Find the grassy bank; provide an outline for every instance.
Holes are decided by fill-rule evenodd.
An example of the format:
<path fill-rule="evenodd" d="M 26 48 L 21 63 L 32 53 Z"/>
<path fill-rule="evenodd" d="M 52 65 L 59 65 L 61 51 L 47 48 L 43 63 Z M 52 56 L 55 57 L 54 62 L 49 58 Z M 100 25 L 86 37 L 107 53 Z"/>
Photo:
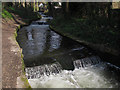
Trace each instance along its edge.
<path fill-rule="evenodd" d="M 2 12 L 2 18 L 8 19 L 12 19 L 13 18 L 12 14 L 5 9 L 3 9 Z"/>
<path fill-rule="evenodd" d="M 29 23 L 33 20 L 36 20 L 41 18 L 41 16 L 36 12 L 34 12 L 32 7 L 25 7 L 27 8 L 22 7 L 18 7 L 12 6 L 14 7 L 7 7 L 2 10 L 2 17 L 4 18 L 15 19 L 13 15 L 11 14 L 18 15 L 21 19 L 22 21 L 28 24 Z"/>
<path fill-rule="evenodd" d="M 112 20 L 113 24 L 111 25 L 109 25 L 109 23 L 108 19 L 104 18 L 91 19 L 75 18 L 75 17 L 67 19 L 62 16 L 58 16 L 60 17 L 57 17 L 50 22 L 50 24 L 55 30 L 60 32 L 61 33 L 66 34 L 72 38 L 75 38 L 79 40 L 93 44 L 99 45 L 112 49 L 116 51 L 119 49 L 118 41 L 119 31 L 118 33 L 118 28 L 114 20 Z"/>

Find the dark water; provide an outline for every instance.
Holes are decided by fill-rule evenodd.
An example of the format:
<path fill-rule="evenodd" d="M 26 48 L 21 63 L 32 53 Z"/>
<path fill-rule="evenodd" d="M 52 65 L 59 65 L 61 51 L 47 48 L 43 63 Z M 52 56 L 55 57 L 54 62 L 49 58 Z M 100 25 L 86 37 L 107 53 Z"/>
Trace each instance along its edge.
<path fill-rule="evenodd" d="M 79 59 L 93 55 L 92 54 L 92 52 L 88 49 L 76 42 L 71 39 L 61 36 L 48 28 L 47 26 L 45 27 L 41 25 L 38 25 L 34 26 L 30 25 L 30 26 L 22 28 L 23 29 L 19 30 L 17 39 L 19 43 L 23 50 L 24 60 L 26 67 L 37 66 L 44 64 L 52 63 L 57 61 L 58 62 L 61 64 L 64 69 L 73 69 L 73 61 Z M 29 39 L 28 35 L 29 35 L 27 28 L 33 29 L 31 31 L 32 39 Z"/>
<path fill-rule="evenodd" d="M 17 40 L 21 48 L 23 49 L 24 61 L 26 68 L 26 73 L 29 80 L 30 77 L 30 80 L 34 78 L 38 78 L 43 77 L 41 76 L 45 74 L 49 75 L 53 72 L 54 73 L 62 73 L 66 74 L 66 71 L 62 71 L 62 69 L 65 70 L 73 70 L 71 77 L 75 72 L 75 74 L 78 73 L 82 75 L 84 79 L 88 76 L 84 77 L 84 73 L 86 75 L 91 75 L 89 76 L 93 78 L 93 82 L 97 82 L 95 83 L 99 82 L 97 85 L 100 84 L 105 85 L 100 82 L 99 81 L 103 79 L 102 76 L 104 77 L 104 75 L 107 77 L 109 82 L 111 82 L 108 77 L 112 78 L 112 82 L 114 78 L 115 80 L 115 83 L 117 83 L 117 87 L 119 87 L 119 75 L 120 69 L 117 67 L 109 63 L 103 63 L 103 62 L 100 57 L 95 54 L 97 53 L 95 53 L 88 48 L 87 48 L 79 43 L 69 38 L 62 36 L 55 32 L 51 30 L 50 30 L 49 26 L 46 21 L 47 17 L 44 15 L 43 15 L 42 19 L 37 21 L 33 21 L 31 24 L 31 25 L 23 27 L 18 32 Z M 98 78 L 98 77 L 100 74 L 96 74 L 97 71 L 106 73 L 107 74 L 102 74 L 103 75 Z M 83 71 L 79 70 L 80 71 L 75 71 L 75 67 L 77 69 L 85 68 L 86 67 L 88 68 Z M 92 68 L 87 66 L 90 66 L 95 65 L 97 64 L 99 65 L 95 66 L 95 70 L 91 69 L 89 68 Z M 92 77 L 94 70 L 95 72 L 96 77 Z M 39 80 L 35 82 L 39 84 Z M 94 87 L 94 85 L 90 85 L 90 87 Z M 79 84 L 81 83 L 83 83 L 78 80 Z M 90 74 L 88 73 L 89 69 L 90 69 Z M 86 87 L 86 86 L 83 82 L 84 87 Z M 69 71 L 67 71 L 68 75 L 69 75 Z M 31 84 L 34 81 L 30 81 Z M 113 82 L 112 86 L 114 86 L 114 82 Z M 40 87 L 44 87 L 42 86 L 37 86 Z M 110 73 L 112 74 L 110 77 Z M 75 78 L 77 77 L 79 76 L 75 76 Z M 87 80 L 89 81 L 89 77 Z M 107 85 L 109 84 L 105 81 L 107 84 Z M 52 17 L 48 18 L 51 19 L 51 18 Z M 68 76 L 64 76 L 67 77 L 69 77 Z M 79 78 L 81 78 L 80 75 Z M 60 75 L 59 78 L 61 77 Z M 98 79 L 98 81 L 97 80 L 95 79 Z M 85 82 L 88 83 L 90 82 Z"/>

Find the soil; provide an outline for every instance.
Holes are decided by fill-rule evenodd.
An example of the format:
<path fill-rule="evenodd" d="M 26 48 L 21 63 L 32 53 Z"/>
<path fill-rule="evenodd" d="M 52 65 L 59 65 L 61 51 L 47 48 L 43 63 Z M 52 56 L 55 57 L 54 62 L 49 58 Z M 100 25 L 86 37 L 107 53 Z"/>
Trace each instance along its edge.
<path fill-rule="evenodd" d="M 14 19 L 12 20 L 2 19 L 2 88 L 16 88 L 17 81 L 17 77 L 21 76 L 22 74 L 22 61 L 21 56 L 20 49 L 16 42 L 14 35 L 15 35 L 15 31 L 18 25 L 19 26 L 20 24 L 24 24 L 19 17 L 20 16 L 14 15 Z"/>

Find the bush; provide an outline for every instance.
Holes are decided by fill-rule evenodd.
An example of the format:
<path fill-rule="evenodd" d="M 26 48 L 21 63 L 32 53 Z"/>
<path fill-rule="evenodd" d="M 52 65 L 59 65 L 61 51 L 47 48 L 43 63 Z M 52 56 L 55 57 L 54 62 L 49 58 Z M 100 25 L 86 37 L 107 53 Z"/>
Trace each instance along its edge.
<path fill-rule="evenodd" d="M 7 18 L 12 19 L 12 14 L 10 14 L 7 10 L 3 9 L 2 12 L 2 16 L 3 18 Z"/>
<path fill-rule="evenodd" d="M 85 19 L 73 17 L 70 18 L 72 19 L 67 20 L 64 18 L 60 16 L 61 17 L 56 17 L 55 19 L 50 22 L 50 23 L 54 29 L 55 28 L 57 30 L 58 30 L 63 33 L 66 33 L 81 40 L 82 40 L 92 43 L 101 44 L 106 46 L 110 48 L 116 49 L 117 50 L 119 48 L 117 42 L 118 44 L 118 32 L 117 28 L 115 28 L 109 25 L 109 23 L 107 19 L 106 18 L 90 19 Z"/>

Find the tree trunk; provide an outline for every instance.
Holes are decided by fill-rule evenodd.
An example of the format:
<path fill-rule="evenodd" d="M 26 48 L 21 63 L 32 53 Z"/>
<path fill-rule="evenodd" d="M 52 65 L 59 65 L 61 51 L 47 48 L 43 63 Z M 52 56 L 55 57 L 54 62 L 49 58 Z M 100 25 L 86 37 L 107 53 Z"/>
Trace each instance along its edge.
<path fill-rule="evenodd" d="M 112 18 L 111 17 L 111 4 L 113 3 L 108 3 L 108 8 L 107 6 L 108 10 L 107 8 L 108 12 L 107 10 L 108 15 L 108 19 Z"/>
<path fill-rule="evenodd" d="M 37 11 L 39 11 L 39 5 L 38 0 L 37 1 Z"/>
<path fill-rule="evenodd" d="M 64 2 L 62 2 L 62 12 L 64 15 L 66 3 Z"/>
<path fill-rule="evenodd" d="M 111 27 L 111 9 L 112 3 L 109 2 L 107 5 L 107 15 L 108 23 Z"/>
<path fill-rule="evenodd" d="M 62 9 L 64 16 L 66 19 L 69 18 L 69 2 L 63 2 L 62 5 Z"/>
<path fill-rule="evenodd" d="M 69 2 L 66 2 L 66 13 L 69 13 Z M 68 0 L 68 1 L 69 1 L 70 0 Z"/>
<path fill-rule="evenodd" d="M 13 6 L 17 5 L 16 4 L 16 0 L 13 0 Z"/>
<path fill-rule="evenodd" d="M 19 7 L 21 7 L 21 0 L 19 0 Z"/>
<path fill-rule="evenodd" d="M 53 16 L 53 11 L 51 2 L 48 2 L 49 8 L 48 6 L 49 10 L 49 15 L 52 16 Z"/>
<path fill-rule="evenodd" d="M 25 9 L 25 0 L 22 2 L 22 5 Z"/>
<path fill-rule="evenodd" d="M 36 11 L 35 0 L 34 1 L 34 13 Z"/>
<path fill-rule="evenodd" d="M 25 0 L 25 7 L 27 7 L 27 1 Z"/>
<path fill-rule="evenodd" d="M 52 2 L 48 2 L 49 15 L 54 17 L 55 15 L 55 10 L 54 5 L 55 7 L 55 2 L 50 3 Z M 45 7 L 44 8 L 45 10 Z"/>

